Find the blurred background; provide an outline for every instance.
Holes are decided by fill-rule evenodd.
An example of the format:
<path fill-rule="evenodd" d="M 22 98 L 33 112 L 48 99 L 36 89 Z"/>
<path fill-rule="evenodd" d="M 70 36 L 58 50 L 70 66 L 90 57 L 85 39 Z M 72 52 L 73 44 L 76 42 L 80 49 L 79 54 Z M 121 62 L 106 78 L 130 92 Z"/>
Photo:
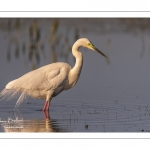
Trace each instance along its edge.
<path fill-rule="evenodd" d="M 0 90 L 2 90 L 9 81 L 13 80 L 30 71 L 51 63 L 59 61 L 66 62 L 73 66 L 74 66 L 75 60 L 71 53 L 72 46 L 77 39 L 85 37 L 89 39 L 96 47 L 109 57 L 110 63 L 109 65 L 104 58 L 96 53 L 88 50 L 84 48 L 80 48 L 84 59 L 83 68 L 78 82 L 74 88 L 60 94 L 52 100 L 51 104 L 49 121 L 45 122 L 43 118 L 43 114 L 38 110 L 43 107 L 44 101 L 39 99 L 35 99 L 27 98 L 19 107 L 19 112 L 14 112 L 14 107 L 17 100 L 16 98 L 10 101 L 0 101 L 0 118 L 7 120 L 8 117 L 16 118 L 16 117 L 25 119 L 25 128 L 21 131 L 36 132 L 66 131 L 77 132 L 139 132 L 150 131 L 149 123 L 150 115 L 150 108 L 149 104 L 150 100 L 150 91 L 149 93 L 150 85 L 150 18 L 0 18 Z M 0 131 L 3 132 L 5 131 L 12 132 L 5 129 L 2 123 Z M 42 127 L 36 126 L 42 123 Z M 47 129 L 47 123 L 50 129 Z M 36 131 L 31 129 L 36 128 Z M 22 130 L 17 129 L 18 132 Z"/>

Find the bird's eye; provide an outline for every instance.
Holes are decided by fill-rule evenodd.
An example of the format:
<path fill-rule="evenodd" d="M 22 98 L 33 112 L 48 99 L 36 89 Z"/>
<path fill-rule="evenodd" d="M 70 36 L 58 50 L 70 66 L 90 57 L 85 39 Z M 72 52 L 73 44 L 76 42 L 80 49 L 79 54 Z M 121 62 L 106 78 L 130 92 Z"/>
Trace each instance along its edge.
<path fill-rule="evenodd" d="M 92 43 L 88 43 L 88 46 L 93 47 L 94 47 Z"/>

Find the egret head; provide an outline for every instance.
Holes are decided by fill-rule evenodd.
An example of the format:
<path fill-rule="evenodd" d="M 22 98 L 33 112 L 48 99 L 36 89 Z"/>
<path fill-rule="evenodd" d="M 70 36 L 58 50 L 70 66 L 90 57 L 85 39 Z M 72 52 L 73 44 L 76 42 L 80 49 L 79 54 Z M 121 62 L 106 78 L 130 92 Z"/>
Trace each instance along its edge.
<path fill-rule="evenodd" d="M 86 38 L 82 38 L 80 39 L 79 39 L 83 47 L 85 47 L 94 51 L 100 54 L 106 58 L 108 59 L 108 57 L 99 50 L 93 45 L 91 41 Z"/>

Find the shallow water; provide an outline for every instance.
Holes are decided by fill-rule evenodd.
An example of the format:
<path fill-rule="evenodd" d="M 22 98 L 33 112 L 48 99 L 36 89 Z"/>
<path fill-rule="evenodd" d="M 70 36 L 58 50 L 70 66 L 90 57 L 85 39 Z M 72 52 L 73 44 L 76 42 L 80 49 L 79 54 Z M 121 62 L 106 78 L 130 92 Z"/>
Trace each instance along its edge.
<path fill-rule="evenodd" d="M 59 25 L 59 29 L 57 32 L 58 38 L 65 33 L 70 41 L 71 46 L 74 42 L 73 37 L 77 31 L 78 33 L 75 37 L 86 37 L 90 39 L 94 45 L 106 54 L 110 60 L 110 64 L 107 63 L 103 57 L 91 51 L 85 49 L 81 49 L 84 59 L 84 63 L 80 78 L 76 86 L 71 89 L 60 94 L 52 100 L 49 113 L 45 119 L 43 112 L 41 110 L 44 104 L 44 100 L 27 98 L 19 107 L 18 110 L 13 111 L 17 100 L 16 98 L 6 101 L 0 101 L 0 116 L 1 120 L 0 127 L 0 132 L 83 132 L 150 132 L 149 122 L 150 118 L 149 91 L 150 83 L 149 79 L 150 75 L 150 60 L 149 53 L 150 47 L 149 26 L 144 25 L 149 22 L 148 18 L 143 25 L 139 24 L 143 21 L 134 21 L 130 19 L 128 21 L 122 20 L 122 22 L 115 19 L 99 19 L 89 21 L 85 19 L 82 20 L 82 27 L 76 20 L 60 19 Z M 63 61 L 67 62 L 73 66 L 74 60 L 70 51 L 64 53 L 64 49 L 66 49 L 66 45 L 60 45 L 52 48 L 57 48 L 57 53 L 52 52 L 48 42 L 44 42 L 44 53 L 39 50 L 40 58 L 39 62 L 34 58 L 31 62 L 28 58 L 28 45 L 31 43 L 27 34 L 25 34 L 25 29 L 34 21 L 31 19 L 24 25 L 19 28 L 19 42 L 20 52 L 18 57 L 15 56 L 15 52 L 16 48 L 14 43 L 10 44 L 13 38 L 12 37 L 17 35 L 14 30 L 9 31 L 2 27 L 0 30 L 0 54 L 0 90 L 2 90 L 7 83 L 29 71 L 32 70 L 33 66 L 39 67 L 54 61 Z M 38 24 L 41 32 L 41 41 L 50 37 L 46 34 L 54 20 L 43 19 L 43 21 L 37 19 Z M 26 40 L 26 49 L 25 54 L 21 52 L 22 48 L 21 44 Z M 8 47 L 11 47 L 11 60 L 7 59 Z M 17 119 L 22 121 L 20 125 Z M 10 122 L 10 118 L 15 122 Z M 92 30 L 92 25 L 95 28 Z"/>

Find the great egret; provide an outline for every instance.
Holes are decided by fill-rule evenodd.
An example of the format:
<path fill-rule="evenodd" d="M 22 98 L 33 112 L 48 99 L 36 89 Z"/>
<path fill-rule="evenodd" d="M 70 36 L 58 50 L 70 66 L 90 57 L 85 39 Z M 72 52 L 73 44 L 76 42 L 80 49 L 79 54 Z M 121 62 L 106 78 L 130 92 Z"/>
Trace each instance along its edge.
<path fill-rule="evenodd" d="M 44 99 L 46 100 L 43 108 L 42 111 L 49 111 L 50 102 L 52 99 L 54 97 L 60 93 L 64 90 L 67 90 L 73 87 L 77 82 L 79 78 L 81 71 L 83 63 L 83 59 L 82 54 L 79 50 L 80 47 L 84 47 L 99 53 L 100 54 L 106 58 L 108 57 L 105 55 L 100 51 L 86 38 L 82 38 L 77 40 L 74 44 L 72 48 L 72 53 L 73 55 L 76 59 L 75 65 L 72 69 L 69 64 L 62 62 L 58 62 L 47 65 L 40 68 L 27 73 L 19 78 L 9 82 L 1 93 L 1 96 L 5 97 L 8 96 L 10 97 L 19 93 L 21 94 L 17 102 L 16 103 L 16 108 L 24 98 L 26 94 L 34 98 L 39 98 Z"/>

